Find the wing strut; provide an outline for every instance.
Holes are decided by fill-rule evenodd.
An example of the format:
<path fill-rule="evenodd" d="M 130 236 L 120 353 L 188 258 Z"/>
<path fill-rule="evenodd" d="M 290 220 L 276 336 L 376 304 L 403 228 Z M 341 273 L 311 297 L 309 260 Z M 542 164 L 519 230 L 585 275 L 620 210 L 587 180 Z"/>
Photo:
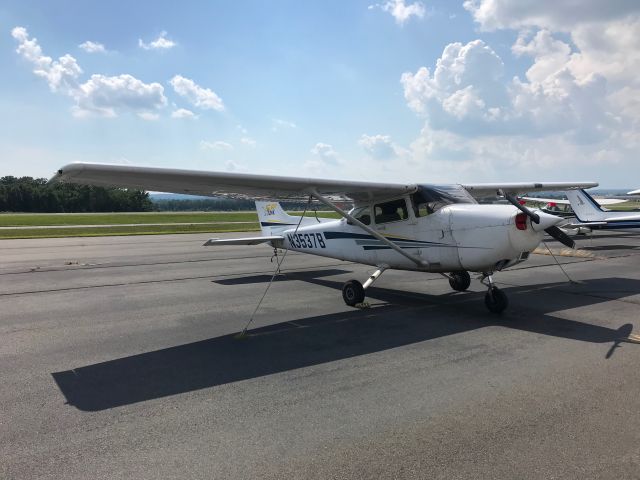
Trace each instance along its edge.
<path fill-rule="evenodd" d="M 313 188 L 307 190 L 310 195 L 317 200 L 342 216 L 388 246 L 413 262 L 421 269 L 429 269 L 429 263 L 422 259 L 404 250 L 396 244 L 385 237 L 375 230 L 361 222 L 343 210 L 321 195 Z"/>

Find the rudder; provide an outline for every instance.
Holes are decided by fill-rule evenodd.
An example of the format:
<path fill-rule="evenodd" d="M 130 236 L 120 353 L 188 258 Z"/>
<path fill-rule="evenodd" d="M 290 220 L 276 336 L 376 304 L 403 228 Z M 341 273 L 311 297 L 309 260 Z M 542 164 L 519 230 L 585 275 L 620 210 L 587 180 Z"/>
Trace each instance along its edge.
<path fill-rule="evenodd" d="M 597 202 L 586 192 L 583 190 L 580 189 L 576 190 L 568 190 L 565 193 L 578 220 L 582 222 L 598 221 L 603 220 L 605 216 L 605 212 Z"/>

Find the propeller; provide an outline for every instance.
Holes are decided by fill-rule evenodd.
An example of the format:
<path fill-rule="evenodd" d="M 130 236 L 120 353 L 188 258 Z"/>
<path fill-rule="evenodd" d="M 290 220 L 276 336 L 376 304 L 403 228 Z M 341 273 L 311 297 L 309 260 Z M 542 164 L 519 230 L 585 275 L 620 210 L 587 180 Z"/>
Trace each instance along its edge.
<path fill-rule="evenodd" d="M 541 220 L 540 215 L 534 212 L 520 203 L 514 195 L 503 192 L 504 197 L 513 205 L 529 217 L 532 223 L 540 224 Z M 570 248 L 575 248 L 575 242 L 564 232 L 558 227 L 553 225 L 546 228 L 544 231 L 552 237 L 566 246 Z"/>
<path fill-rule="evenodd" d="M 575 242 L 570 236 L 557 226 L 552 226 L 545 229 L 546 233 L 566 246 L 570 248 L 575 248 Z"/>

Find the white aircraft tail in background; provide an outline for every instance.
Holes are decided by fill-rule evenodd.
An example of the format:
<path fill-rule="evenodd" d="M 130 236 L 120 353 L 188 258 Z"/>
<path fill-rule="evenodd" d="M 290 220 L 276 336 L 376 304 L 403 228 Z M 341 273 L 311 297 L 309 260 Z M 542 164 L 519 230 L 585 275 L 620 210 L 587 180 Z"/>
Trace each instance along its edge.
<path fill-rule="evenodd" d="M 635 212 L 611 211 L 604 208 L 590 195 L 582 189 L 570 190 L 565 192 L 578 221 L 581 222 L 578 226 L 596 229 L 608 229 L 635 230 L 640 228 L 640 212 Z"/>

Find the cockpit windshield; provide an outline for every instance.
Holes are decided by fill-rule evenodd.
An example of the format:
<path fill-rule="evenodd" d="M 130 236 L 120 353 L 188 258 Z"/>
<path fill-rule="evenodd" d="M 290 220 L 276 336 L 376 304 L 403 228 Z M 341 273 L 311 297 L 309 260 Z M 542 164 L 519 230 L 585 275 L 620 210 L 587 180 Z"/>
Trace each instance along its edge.
<path fill-rule="evenodd" d="M 477 202 L 469 193 L 467 190 L 460 185 L 419 185 L 417 191 L 411 196 L 414 210 L 416 216 L 421 217 L 433 213 L 447 205 L 459 203 L 476 204 Z"/>

